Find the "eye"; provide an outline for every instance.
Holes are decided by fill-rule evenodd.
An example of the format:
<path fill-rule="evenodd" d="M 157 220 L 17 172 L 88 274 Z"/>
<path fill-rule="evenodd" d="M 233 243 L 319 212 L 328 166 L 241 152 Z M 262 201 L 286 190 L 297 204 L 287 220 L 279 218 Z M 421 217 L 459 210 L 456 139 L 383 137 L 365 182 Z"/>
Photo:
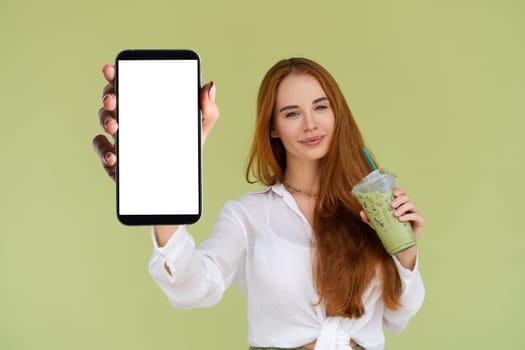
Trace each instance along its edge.
<path fill-rule="evenodd" d="M 286 118 L 291 118 L 299 116 L 299 113 L 297 112 L 290 112 L 286 114 Z"/>
<path fill-rule="evenodd" d="M 329 108 L 328 107 L 328 106 L 323 105 L 319 105 L 315 107 L 314 110 L 317 111 L 322 111 Z"/>

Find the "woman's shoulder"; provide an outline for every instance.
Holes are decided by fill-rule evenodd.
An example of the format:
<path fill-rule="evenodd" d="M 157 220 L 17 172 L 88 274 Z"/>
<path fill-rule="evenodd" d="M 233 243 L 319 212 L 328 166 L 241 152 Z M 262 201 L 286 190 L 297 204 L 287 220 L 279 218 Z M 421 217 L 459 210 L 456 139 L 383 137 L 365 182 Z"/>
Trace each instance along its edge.
<path fill-rule="evenodd" d="M 269 186 L 255 191 L 251 191 L 246 193 L 235 199 L 228 201 L 228 203 L 234 203 L 241 206 L 254 205 L 261 204 L 262 200 L 263 202 L 267 196 L 271 194 L 272 190 L 272 186 Z"/>
<path fill-rule="evenodd" d="M 241 196 L 236 199 L 230 200 L 226 202 L 225 207 L 236 211 L 244 209 L 250 211 L 255 210 L 259 210 L 268 204 L 271 204 L 275 199 L 276 194 L 279 197 L 283 195 L 280 191 L 280 184 L 275 185 L 265 187 L 258 190 L 249 192 Z"/>

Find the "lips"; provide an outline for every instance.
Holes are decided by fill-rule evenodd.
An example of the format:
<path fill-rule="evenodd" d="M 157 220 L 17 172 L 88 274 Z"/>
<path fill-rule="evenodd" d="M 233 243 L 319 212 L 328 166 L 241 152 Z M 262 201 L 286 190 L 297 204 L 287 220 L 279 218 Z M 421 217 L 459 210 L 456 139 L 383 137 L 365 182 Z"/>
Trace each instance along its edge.
<path fill-rule="evenodd" d="M 314 136 L 316 137 L 311 137 L 300 140 L 300 143 L 307 146 L 315 146 L 321 143 L 324 138 L 324 136 Z"/>

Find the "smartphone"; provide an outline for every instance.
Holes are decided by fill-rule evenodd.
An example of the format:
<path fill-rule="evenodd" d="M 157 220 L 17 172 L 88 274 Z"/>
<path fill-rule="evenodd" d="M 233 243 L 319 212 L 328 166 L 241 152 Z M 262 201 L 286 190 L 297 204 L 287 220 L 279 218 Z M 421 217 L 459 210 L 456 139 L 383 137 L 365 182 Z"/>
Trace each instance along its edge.
<path fill-rule="evenodd" d="M 117 159 L 116 172 L 117 206 L 117 215 L 120 222 L 126 225 L 151 225 L 192 224 L 200 219 L 202 208 L 201 153 L 200 78 L 200 59 L 197 53 L 191 50 L 124 50 L 117 55 L 115 89 L 117 101 L 116 118 L 119 126 L 115 139 Z"/>

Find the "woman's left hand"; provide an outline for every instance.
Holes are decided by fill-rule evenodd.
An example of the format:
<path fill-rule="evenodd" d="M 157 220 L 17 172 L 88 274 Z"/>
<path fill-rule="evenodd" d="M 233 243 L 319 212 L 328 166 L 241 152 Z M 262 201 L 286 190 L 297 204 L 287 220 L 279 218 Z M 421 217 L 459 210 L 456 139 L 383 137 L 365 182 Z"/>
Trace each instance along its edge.
<path fill-rule="evenodd" d="M 407 195 L 405 189 L 401 188 L 396 188 L 393 193 L 394 199 L 391 203 L 391 205 L 394 210 L 393 215 L 401 222 L 410 222 L 416 239 L 418 241 L 425 220 L 419 212 L 414 204 Z M 416 246 L 414 246 L 396 254 L 396 256 L 403 267 L 407 269 L 413 270 L 416 263 L 417 250 Z M 365 212 L 361 210 L 360 214 L 362 219 L 371 226 L 370 222 Z"/>
<path fill-rule="evenodd" d="M 425 222 L 425 220 L 421 214 L 420 214 L 415 205 L 406 194 L 406 190 L 402 188 L 396 188 L 393 193 L 395 198 L 390 205 L 394 208 L 394 216 L 398 218 L 399 221 L 404 222 L 410 222 L 415 236 L 417 241 L 418 240 L 423 226 Z"/>
<path fill-rule="evenodd" d="M 393 193 L 394 195 L 394 199 L 391 203 L 392 208 L 394 208 L 394 216 L 398 218 L 399 221 L 404 222 L 410 222 L 415 236 L 417 241 L 418 240 L 423 226 L 425 222 L 424 217 L 420 214 L 415 205 L 406 194 L 406 190 L 402 188 L 396 188 Z M 361 217 L 366 223 L 370 224 L 369 220 L 365 212 L 361 211 L 360 213 Z"/>

